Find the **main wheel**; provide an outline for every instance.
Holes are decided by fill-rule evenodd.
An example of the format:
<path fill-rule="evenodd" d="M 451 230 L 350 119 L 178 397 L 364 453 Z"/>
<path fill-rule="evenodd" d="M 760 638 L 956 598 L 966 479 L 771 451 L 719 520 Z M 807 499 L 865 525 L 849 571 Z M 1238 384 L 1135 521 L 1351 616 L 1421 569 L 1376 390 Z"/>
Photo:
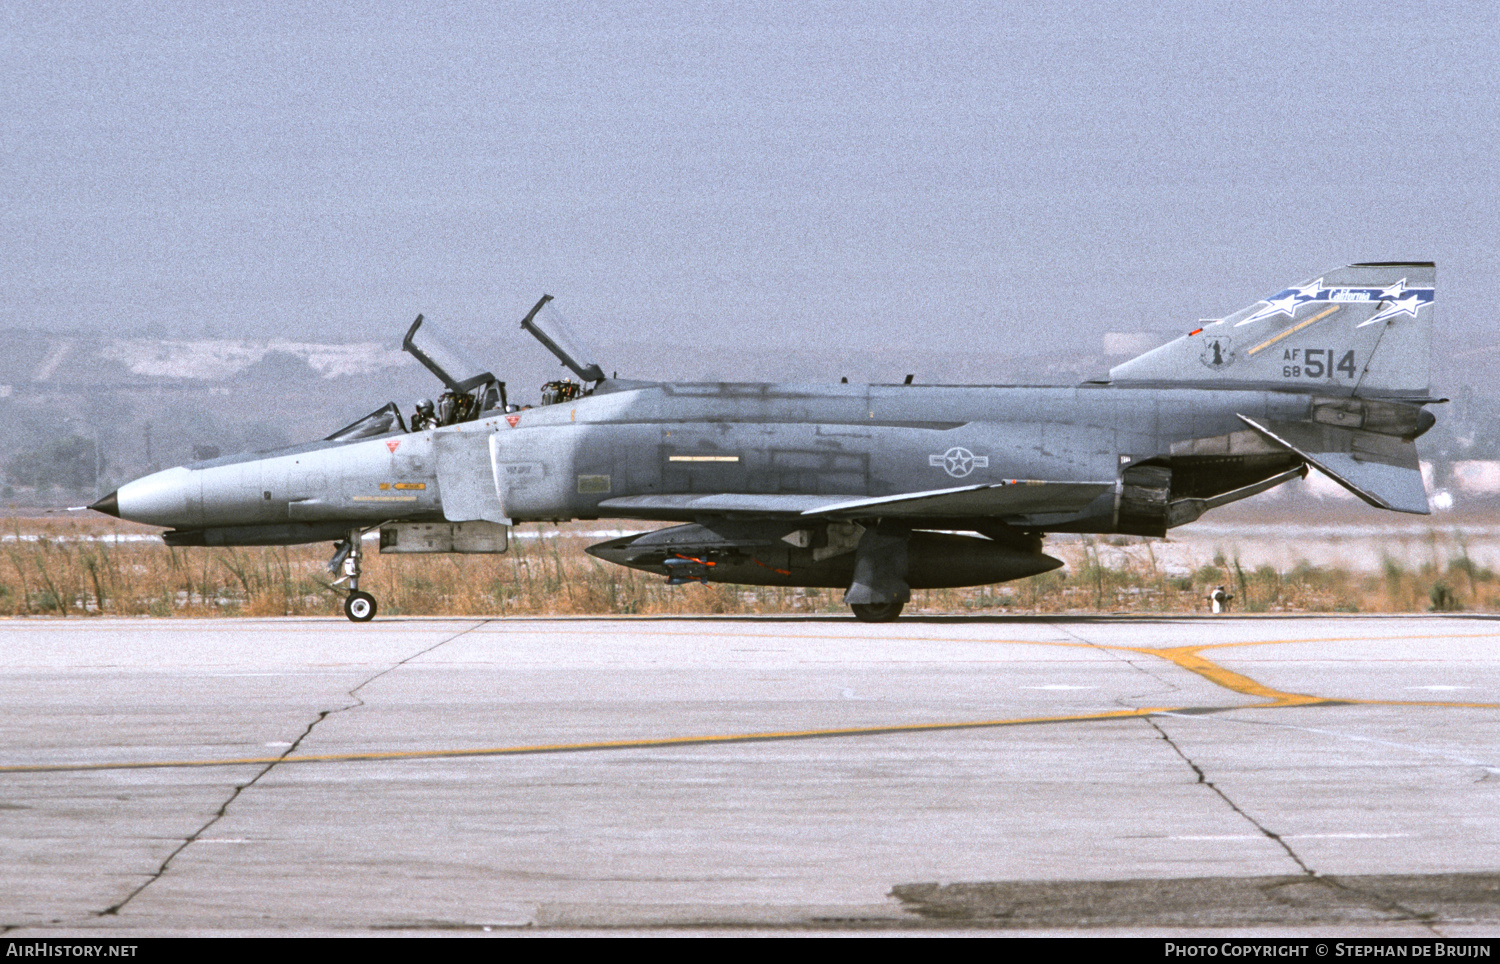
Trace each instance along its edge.
<path fill-rule="evenodd" d="M 368 622 L 376 615 L 377 605 L 375 598 L 371 595 L 362 591 L 356 591 L 349 594 L 344 601 L 344 610 L 349 620 L 357 622 Z"/>
<path fill-rule="evenodd" d="M 881 604 L 851 604 L 851 609 L 858 621 L 875 623 L 895 621 L 904 608 L 904 602 L 893 602 Z"/>

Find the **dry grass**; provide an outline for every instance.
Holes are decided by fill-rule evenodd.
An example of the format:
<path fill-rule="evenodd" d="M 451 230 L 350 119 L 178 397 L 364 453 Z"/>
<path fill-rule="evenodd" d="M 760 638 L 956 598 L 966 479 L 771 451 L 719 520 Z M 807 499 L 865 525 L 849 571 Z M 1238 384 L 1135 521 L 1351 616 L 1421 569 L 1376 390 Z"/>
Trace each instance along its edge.
<path fill-rule="evenodd" d="M 177 550 L 138 536 L 153 531 L 123 523 L 57 517 L 7 520 L 0 550 L 0 615 L 325 615 L 339 612 L 342 597 L 325 568 L 329 546 Z M 1284 572 L 1267 565 L 1248 570 L 1222 556 L 1186 575 L 1160 569 L 1151 543 L 1141 540 L 1081 541 L 1058 543 L 1048 550 L 1067 558 L 1068 569 L 1012 583 L 968 589 L 916 591 L 908 612 L 979 613 L 1202 612 L 1211 589 L 1221 584 L 1236 596 L 1234 608 L 1254 612 L 1409 612 L 1435 610 L 1500 611 L 1500 583 L 1493 572 L 1474 564 L 1463 547 L 1445 563 L 1408 567 L 1388 558 L 1379 574 L 1300 564 Z M 378 598 L 382 614 L 441 615 L 843 613 L 842 591 L 711 585 L 667 586 L 660 577 L 605 564 L 582 552 L 593 539 L 554 527 L 525 527 L 505 555 L 367 556 L 362 587 Z"/>

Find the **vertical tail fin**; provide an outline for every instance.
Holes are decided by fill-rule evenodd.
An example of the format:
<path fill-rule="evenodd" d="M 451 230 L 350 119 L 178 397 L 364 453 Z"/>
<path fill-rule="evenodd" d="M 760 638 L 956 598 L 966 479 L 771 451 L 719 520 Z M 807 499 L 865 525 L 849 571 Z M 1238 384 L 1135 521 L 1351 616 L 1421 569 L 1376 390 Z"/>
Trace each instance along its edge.
<path fill-rule="evenodd" d="M 1355 264 L 1338 268 L 1278 293 L 1110 370 L 1113 384 L 1305 391 L 1323 395 L 1373 397 L 1425 397 L 1428 392 L 1431 331 L 1435 290 L 1435 265 L 1429 262 Z"/>

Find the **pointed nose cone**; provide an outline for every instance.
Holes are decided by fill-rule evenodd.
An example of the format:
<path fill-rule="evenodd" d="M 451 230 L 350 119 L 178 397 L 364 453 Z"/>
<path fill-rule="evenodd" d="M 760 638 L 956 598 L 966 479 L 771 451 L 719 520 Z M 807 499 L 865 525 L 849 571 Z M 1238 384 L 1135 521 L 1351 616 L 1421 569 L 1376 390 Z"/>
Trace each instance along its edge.
<path fill-rule="evenodd" d="M 177 467 L 149 475 L 123 485 L 103 502 L 112 502 L 113 513 L 122 519 L 154 525 L 174 527 L 193 527 L 202 525 L 201 498 L 197 475 L 184 467 Z"/>
<path fill-rule="evenodd" d="M 107 514 L 118 518 L 120 515 L 118 497 L 117 491 L 114 491 L 87 507 L 92 510 Z"/>

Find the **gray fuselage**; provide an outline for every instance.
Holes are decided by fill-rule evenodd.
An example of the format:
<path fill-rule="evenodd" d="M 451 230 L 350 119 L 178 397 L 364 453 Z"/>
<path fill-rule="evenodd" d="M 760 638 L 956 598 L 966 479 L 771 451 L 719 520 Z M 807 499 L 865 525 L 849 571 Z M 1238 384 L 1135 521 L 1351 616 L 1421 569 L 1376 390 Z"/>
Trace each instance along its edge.
<path fill-rule="evenodd" d="M 419 432 L 233 457 L 171 469 L 127 484 L 116 493 L 122 517 L 183 530 L 307 523 L 308 542 L 327 538 L 331 523 L 372 526 L 390 520 L 557 521 L 601 516 L 693 520 L 699 512 L 620 508 L 608 500 L 665 493 L 726 493 L 874 497 L 1012 480 L 1111 482 L 1142 462 L 1173 463 L 1173 451 L 1196 441 L 1219 481 L 1197 482 L 1199 496 L 1247 485 L 1288 464 L 1287 454 L 1266 446 L 1204 448 L 1201 440 L 1248 435 L 1238 415 L 1285 420 L 1307 419 L 1313 396 L 1280 392 L 1108 387 L 840 386 L 714 383 L 684 384 L 606 382 L 591 395 L 558 405 L 487 414 L 476 421 Z M 1035 531 L 1116 531 L 1115 497 L 1083 511 L 1033 513 L 1009 521 Z M 1175 457 L 1181 475 L 1193 456 Z"/>

